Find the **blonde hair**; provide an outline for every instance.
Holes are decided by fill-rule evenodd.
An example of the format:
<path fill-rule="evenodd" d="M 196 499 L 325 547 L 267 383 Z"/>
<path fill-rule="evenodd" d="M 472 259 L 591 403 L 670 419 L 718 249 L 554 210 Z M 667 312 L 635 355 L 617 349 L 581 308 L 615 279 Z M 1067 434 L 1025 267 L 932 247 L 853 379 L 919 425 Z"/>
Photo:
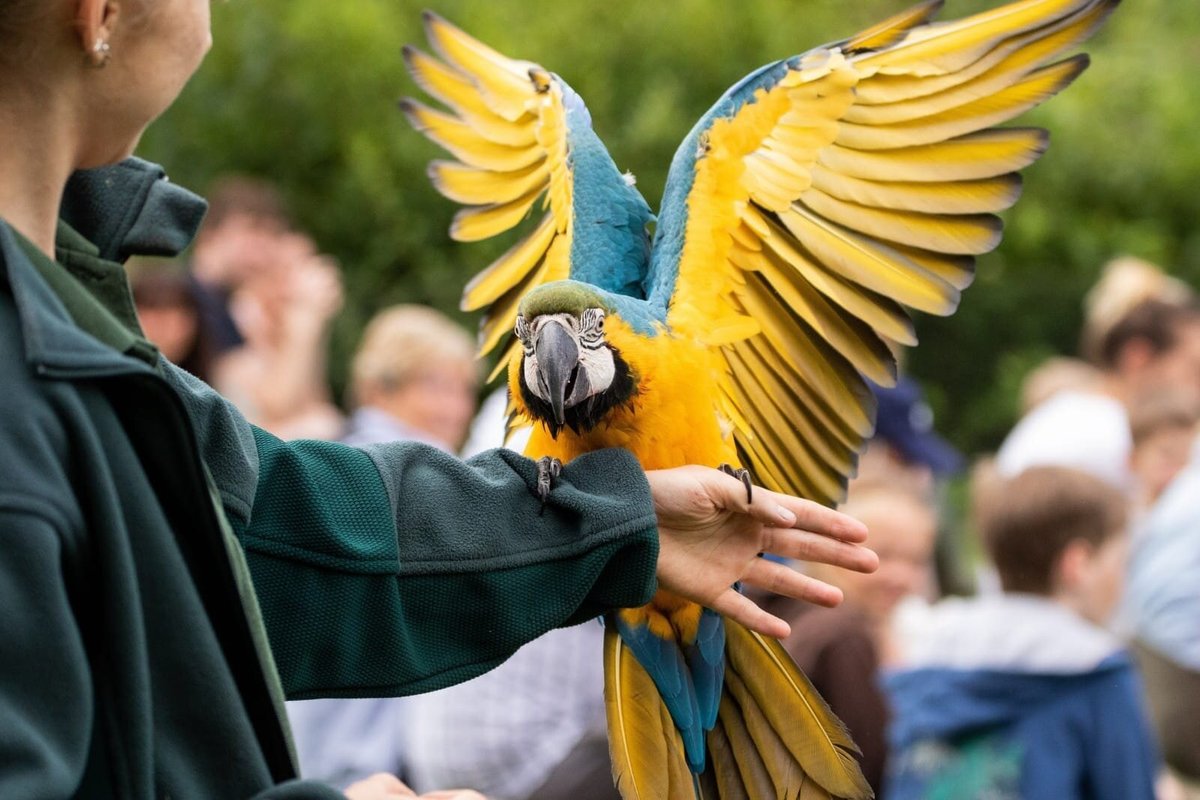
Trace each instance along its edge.
<path fill-rule="evenodd" d="M 1094 363 L 1104 363 L 1102 351 L 1109 334 L 1139 306 L 1148 301 L 1156 301 L 1167 305 L 1182 306 L 1192 301 L 1193 294 L 1186 284 L 1165 274 L 1160 267 L 1150 262 L 1131 256 L 1122 256 L 1105 263 L 1100 278 L 1087 294 L 1084 300 L 1085 317 L 1081 339 L 1081 350 L 1084 356 Z"/>
<path fill-rule="evenodd" d="M 351 374 L 353 395 L 359 398 L 367 387 L 396 388 L 420 374 L 425 364 L 431 361 L 459 363 L 470 369 L 475 369 L 475 348 L 471 337 L 454 321 L 432 308 L 416 305 L 397 305 L 380 311 L 367 325 L 353 360 Z"/>

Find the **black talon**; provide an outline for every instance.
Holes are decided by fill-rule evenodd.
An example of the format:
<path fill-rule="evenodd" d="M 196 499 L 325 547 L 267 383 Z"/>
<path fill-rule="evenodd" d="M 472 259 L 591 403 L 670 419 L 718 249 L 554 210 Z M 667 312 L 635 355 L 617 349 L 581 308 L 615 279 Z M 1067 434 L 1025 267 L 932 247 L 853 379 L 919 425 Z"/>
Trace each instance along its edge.
<path fill-rule="evenodd" d="M 562 462 L 557 458 L 546 456 L 541 458 L 536 462 L 537 470 L 537 476 L 536 493 L 544 507 L 549 495 L 563 468 Z"/>
<path fill-rule="evenodd" d="M 752 492 L 753 486 L 750 474 L 748 470 L 744 468 L 736 468 L 724 462 L 717 468 L 722 472 L 741 481 L 745 487 L 747 492 L 747 502 L 752 504 Z"/>

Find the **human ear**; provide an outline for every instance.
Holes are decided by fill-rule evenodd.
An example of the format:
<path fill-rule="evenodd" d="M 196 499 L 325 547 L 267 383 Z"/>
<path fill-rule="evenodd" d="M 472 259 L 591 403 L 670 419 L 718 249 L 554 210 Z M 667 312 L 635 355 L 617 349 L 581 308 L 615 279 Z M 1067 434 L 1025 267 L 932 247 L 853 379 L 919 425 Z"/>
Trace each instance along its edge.
<path fill-rule="evenodd" d="M 1067 544 L 1059 558 L 1056 567 L 1055 582 L 1060 590 L 1070 592 L 1083 582 L 1089 564 L 1094 554 L 1094 549 L 1090 543 L 1083 539 L 1074 539 Z"/>
<path fill-rule="evenodd" d="M 99 67 L 106 65 L 110 52 L 110 40 L 115 30 L 120 14 L 120 5 L 114 0 L 77 0 L 75 25 L 80 39 L 80 44 L 88 60 L 93 65 Z"/>

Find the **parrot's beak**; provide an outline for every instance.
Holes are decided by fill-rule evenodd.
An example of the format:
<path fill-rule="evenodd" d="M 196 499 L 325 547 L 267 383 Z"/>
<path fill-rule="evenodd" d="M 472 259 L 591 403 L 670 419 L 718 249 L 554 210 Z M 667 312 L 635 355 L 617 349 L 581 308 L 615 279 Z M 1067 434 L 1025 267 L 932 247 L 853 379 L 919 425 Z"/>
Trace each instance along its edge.
<path fill-rule="evenodd" d="M 563 325 L 557 322 L 547 322 L 538 333 L 534 348 L 537 355 L 537 371 L 542 390 L 553 411 L 555 422 L 560 426 L 565 423 L 565 409 L 568 400 L 576 390 L 579 377 L 579 350 L 573 338 Z"/>

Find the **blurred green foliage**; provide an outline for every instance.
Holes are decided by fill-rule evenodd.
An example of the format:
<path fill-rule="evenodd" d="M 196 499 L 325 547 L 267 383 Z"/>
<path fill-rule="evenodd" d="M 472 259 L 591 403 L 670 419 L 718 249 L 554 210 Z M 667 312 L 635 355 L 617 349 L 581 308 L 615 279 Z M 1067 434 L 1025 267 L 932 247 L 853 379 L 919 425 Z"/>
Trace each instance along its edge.
<path fill-rule="evenodd" d="M 139 155 L 163 163 L 176 181 L 202 190 L 216 177 L 229 171 L 269 177 L 280 185 L 299 223 L 345 266 L 348 300 L 334 335 L 333 380 L 340 386 L 358 330 L 374 310 L 394 302 L 425 302 L 451 312 L 467 279 L 502 250 L 505 242 L 454 245 L 445 232 L 455 207 L 432 191 L 424 175 L 426 162 L 443 154 L 408 127 L 394 102 L 415 91 L 399 54 L 403 43 L 421 44 L 420 7 L 403 0 L 251 0 L 213 5 L 214 51 L 179 101 L 147 134 Z M 907 365 L 926 384 L 942 431 L 969 453 L 994 447 L 1014 418 L 1016 393 L 1025 371 L 1048 353 L 1075 351 L 1083 295 L 1105 259 L 1128 252 L 1162 263 L 1194 284 L 1200 282 L 1200 80 L 1200 17 L 1191 3 L 1174 0 L 1127 1 L 1088 48 L 1094 64 L 1072 88 L 1020 121 L 1052 129 L 1049 155 L 1026 172 L 1025 198 L 1007 216 L 1007 235 L 999 250 L 980 259 L 977 280 L 955 317 L 918 320 L 922 341 Z M 906 0 L 682 0 L 678 2 L 496 3 L 489 0 L 445 0 L 434 9 L 506 54 L 539 62 L 563 76 L 587 101 L 596 127 L 620 167 L 636 173 L 642 193 L 656 207 L 673 151 L 693 123 L 728 86 L 760 64 L 845 36 L 907 6 Z M 997 5 L 1000 0 L 948 0 L 943 17 L 955 17 Z"/>

